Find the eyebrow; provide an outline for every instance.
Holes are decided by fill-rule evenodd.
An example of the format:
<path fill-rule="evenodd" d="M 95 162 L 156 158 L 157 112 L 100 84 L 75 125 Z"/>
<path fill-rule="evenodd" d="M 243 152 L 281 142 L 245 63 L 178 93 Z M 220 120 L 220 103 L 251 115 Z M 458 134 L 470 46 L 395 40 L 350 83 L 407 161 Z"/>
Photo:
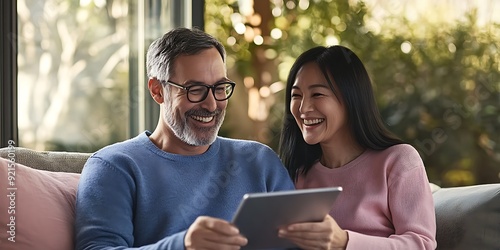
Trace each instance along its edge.
<path fill-rule="evenodd" d="M 309 89 L 318 88 L 323 88 L 330 89 L 329 87 L 324 85 L 325 84 L 312 84 L 314 85 L 310 85 L 309 88 Z M 301 89 L 298 86 L 294 85 L 293 84 L 292 89 Z"/>
<path fill-rule="evenodd" d="M 210 85 L 204 82 L 192 80 L 188 80 L 183 84 L 205 84 Z M 215 84 L 228 81 L 233 81 L 226 77 L 224 77 L 214 82 L 213 84 Z"/>

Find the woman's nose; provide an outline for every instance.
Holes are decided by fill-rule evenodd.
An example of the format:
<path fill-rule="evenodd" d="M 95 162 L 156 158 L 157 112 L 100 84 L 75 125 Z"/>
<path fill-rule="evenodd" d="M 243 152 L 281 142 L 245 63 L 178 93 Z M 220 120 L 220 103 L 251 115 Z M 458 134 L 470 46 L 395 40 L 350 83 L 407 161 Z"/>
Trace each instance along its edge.
<path fill-rule="evenodd" d="M 300 105 L 299 110 L 301 113 L 305 113 L 313 110 L 313 106 L 311 100 L 310 102 L 309 98 L 303 98 Z"/>

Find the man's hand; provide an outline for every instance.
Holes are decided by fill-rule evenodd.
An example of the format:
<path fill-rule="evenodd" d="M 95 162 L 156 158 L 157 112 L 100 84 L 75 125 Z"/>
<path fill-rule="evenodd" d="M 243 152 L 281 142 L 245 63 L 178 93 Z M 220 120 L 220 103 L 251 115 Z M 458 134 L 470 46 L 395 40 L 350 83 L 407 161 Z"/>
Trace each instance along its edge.
<path fill-rule="evenodd" d="M 220 219 L 204 216 L 199 216 L 187 231 L 184 242 L 186 250 L 204 249 L 225 250 L 236 250 L 247 244 L 247 239 L 239 234 L 239 230 L 228 222 Z"/>

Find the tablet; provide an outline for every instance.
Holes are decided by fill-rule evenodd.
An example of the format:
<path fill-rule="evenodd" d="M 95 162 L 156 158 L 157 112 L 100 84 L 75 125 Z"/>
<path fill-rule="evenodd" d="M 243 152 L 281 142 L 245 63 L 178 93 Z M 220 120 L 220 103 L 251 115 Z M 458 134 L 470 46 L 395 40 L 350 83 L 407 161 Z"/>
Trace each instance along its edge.
<path fill-rule="evenodd" d="M 296 247 L 293 243 L 285 239 L 278 237 L 278 231 L 279 227 L 300 222 L 318 222 L 323 220 L 326 215 L 332 208 L 334 202 L 342 189 L 341 187 L 330 187 L 326 188 L 320 188 L 283 191 L 264 193 L 251 193 L 244 195 L 239 207 L 234 216 L 232 222 L 248 240 L 248 244 L 241 249 L 258 249 L 290 247 Z"/>

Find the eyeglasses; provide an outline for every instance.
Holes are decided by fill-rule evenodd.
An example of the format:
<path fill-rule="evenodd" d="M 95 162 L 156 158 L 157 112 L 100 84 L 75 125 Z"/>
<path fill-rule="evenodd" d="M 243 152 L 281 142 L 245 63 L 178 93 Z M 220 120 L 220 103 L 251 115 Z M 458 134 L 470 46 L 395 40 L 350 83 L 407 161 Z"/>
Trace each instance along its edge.
<path fill-rule="evenodd" d="M 233 93 L 236 84 L 231 81 L 226 81 L 217 83 L 213 85 L 209 85 L 197 83 L 189 86 L 184 86 L 171 81 L 163 81 L 175 87 L 185 90 L 187 93 L 187 97 L 190 102 L 195 103 L 201 102 L 205 100 L 208 95 L 210 88 L 215 99 L 215 100 L 219 101 L 223 101 L 229 99 Z"/>

